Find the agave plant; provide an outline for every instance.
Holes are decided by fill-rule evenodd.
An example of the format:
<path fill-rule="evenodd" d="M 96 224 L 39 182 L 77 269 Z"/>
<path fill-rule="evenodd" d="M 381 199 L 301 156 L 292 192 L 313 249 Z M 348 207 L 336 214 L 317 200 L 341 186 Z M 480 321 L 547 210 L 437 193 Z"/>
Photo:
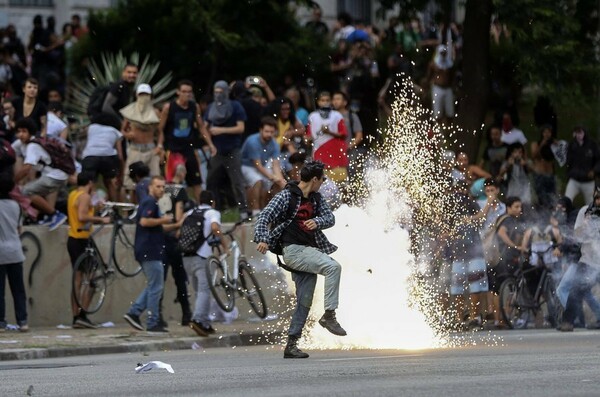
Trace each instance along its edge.
<path fill-rule="evenodd" d="M 91 79 L 86 79 L 82 81 L 74 81 L 71 98 L 67 106 L 73 116 L 82 120 L 87 118 L 87 109 L 90 97 L 95 88 L 105 86 L 113 82 L 120 80 L 122 71 L 128 60 L 120 50 L 117 54 L 105 53 L 101 54 L 101 66 L 95 60 L 91 60 L 87 68 Z M 158 103 L 170 99 L 175 93 L 174 89 L 166 91 L 165 90 L 172 79 L 172 73 L 170 72 L 158 79 L 158 81 L 153 83 L 152 80 L 154 79 L 160 65 L 160 61 L 150 61 L 149 56 L 146 56 L 141 64 L 139 62 L 139 53 L 134 53 L 129 57 L 129 61 L 140 66 L 136 84 L 141 83 L 147 83 L 152 86 L 153 94 L 153 103 Z"/>

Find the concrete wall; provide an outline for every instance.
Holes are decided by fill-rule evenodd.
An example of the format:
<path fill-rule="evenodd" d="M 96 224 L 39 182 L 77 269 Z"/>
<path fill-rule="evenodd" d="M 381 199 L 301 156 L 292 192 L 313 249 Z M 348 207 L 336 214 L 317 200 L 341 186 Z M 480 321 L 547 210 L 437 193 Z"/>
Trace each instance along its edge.
<path fill-rule="evenodd" d="M 34 233 L 40 240 L 42 249 L 40 260 L 33 273 L 32 286 L 27 286 L 27 280 L 31 267 L 31 257 L 24 263 L 24 277 L 27 291 L 29 324 L 33 326 L 55 326 L 59 324 L 71 325 L 72 321 L 71 306 L 70 302 L 72 269 L 66 246 L 68 228 L 64 226 L 53 232 L 48 232 L 46 227 L 32 226 L 24 229 Z M 131 303 L 145 286 L 145 276 L 141 273 L 131 278 L 126 278 L 115 271 L 115 276 L 108 288 L 106 299 L 100 311 L 91 317 L 96 322 L 103 322 L 107 321 L 122 322 L 122 317 Z M 255 268 L 259 282 L 265 294 L 269 311 L 273 312 L 275 302 L 280 301 L 274 298 L 285 287 L 280 270 L 267 258 L 259 254 L 250 240 L 252 234 L 249 225 L 239 229 L 238 236 L 248 260 Z M 163 309 L 165 319 L 173 325 L 181 320 L 181 312 L 179 304 L 175 304 L 176 290 L 170 271 L 165 286 Z M 112 226 L 107 226 L 98 235 L 96 241 L 105 260 L 107 260 Z M 15 324 L 12 296 L 6 283 L 6 319 L 10 324 Z M 236 304 L 239 308 L 240 318 L 246 319 L 255 316 L 246 301 L 236 297 Z M 133 238 L 134 226 L 128 226 L 128 232 Z M 190 302 L 193 308 L 193 297 L 190 297 Z M 194 294 L 190 287 L 189 293 Z"/>

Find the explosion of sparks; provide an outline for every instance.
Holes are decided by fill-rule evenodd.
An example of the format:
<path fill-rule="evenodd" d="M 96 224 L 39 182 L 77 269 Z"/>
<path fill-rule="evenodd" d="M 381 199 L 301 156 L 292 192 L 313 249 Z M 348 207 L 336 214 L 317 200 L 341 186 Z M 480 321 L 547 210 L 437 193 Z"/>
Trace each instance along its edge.
<path fill-rule="evenodd" d="M 339 249 L 332 255 L 343 267 L 340 291 L 340 306 L 336 311 L 338 320 L 348 333 L 345 337 L 335 337 L 318 325 L 317 320 L 323 312 L 323 278 L 319 277 L 310 316 L 302 346 L 310 348 L 330 348 L 417 349 L 458 346 L 477 343 L 471 334 L 450 335 L 456 326 L 451 320 L 457 317 L 456 308 L 444 302 L 442 298 L 449 282 L 449 270 L 433 259 L 439 236 L 452 234 L 453 214 L 457 213 L 457 204 L 450 193 L 452 185 L 450 173 L 452 165 L 444 155 L 448 142 L 456 133 L 444 131 L 432 120 L 430 113 L 421 104 L 411 85 L 405 81 L 397 85 L 397 99 L 392 106 L 393 114 L 384 133 L 383 142 L 375 152 L 373 158 L 365 159 L 365 180 L 354 181 L 344 190 L 344 201 L 355 207 L 343 205 L 335 211 L 336 226 L 324 232 Z M 276 311 L 282 314 L 277 322 L 265 323 L 264 336 L 268 339 L 271 332 L 287 328 L 293 303 L 281 297 L 276 300 Z M 488 334 L 486 338 L 478 338 L 488 345 L 498 345 L 498 338 Z M 285 283 L 280 279 L 276 287 L 283 291 Z M 287 286 L 294 285 L 288 277 Z"/>

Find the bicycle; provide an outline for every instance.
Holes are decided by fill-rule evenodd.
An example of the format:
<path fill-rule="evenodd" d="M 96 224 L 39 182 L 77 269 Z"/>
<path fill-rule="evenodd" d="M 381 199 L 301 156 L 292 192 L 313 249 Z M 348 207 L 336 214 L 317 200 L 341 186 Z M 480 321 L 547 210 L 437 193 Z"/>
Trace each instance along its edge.
<path fill-rule="evenodd" d="M 267 308 L 264 296 L 262 290 L 257 281 L 252 267 L 241 253 L 241 249 L 233 233 L 239 226 L 247 221 L 247 219 L 235 223 L 231 229 L 221 234 L 230 238 L 230 252 L 222 252 L 220 246 L 220 238 L 211 237 L 207 240 L 209 244 L 217 254 L 210 255 L 207 259 L 206 274 L 211 292 L 220 308 L 227 312 L 233 311 L 235 304 L 235 291 L 243 298 L 246 298 L 255 313 L 262 319 L 267 318 Z M 233 269 L 229 271 L 228 259 L 232 258 Z"/>
<path fill-rule="evenodd" d="M 137 212 L 137 206 L 129 203 L 106 202 L 102 216 L 111 216 L 113 228 L 108 262 L 105 261 L 94 239 L 97 234 L 103 229 L 105 225 L 99 225 L 89 237 L 85 252 L 76 260 L 72 277 L 73 293 L 76 305 L 89 314 L 97 312 L 101 307 L 105 299 L 107 288 L 114 276 L 114 268 L 125 277 L 133 277 L 141 271 L 141 265 L 134 259 L 134 246 L 124 229 L 124 224 L 132 224 Z M 121 216 L 118 209 L 133 211 L 131 215 L 127 217 Z"/>
<path fill-rule="evenodd" d="M 531 314 L 534 319 L 539 312 L 544 313 L 543 307 L 545 306 L 545 318 L 554 328 L 558 323 L 558 319 L 560 307 L 552 276 L 552 271 L 544 261 L 544 254 L 548 253 L 555 246 L 551 245 L 547 249 L 540 251 L 531 250 L 530 254 L 537 254 L 539 258 L 539 266 L 524 267 L 529 264 L 528 260 L 521 261 L 514 275 L 509 277 L 501 284 L 499 293 L 501 310 L 503 318 L 511 329 L 518 328 L 525 328 Z M 541 270 L 541 274 L 534 293 L 532 297 L 526 279 L 527 274 Z"/>

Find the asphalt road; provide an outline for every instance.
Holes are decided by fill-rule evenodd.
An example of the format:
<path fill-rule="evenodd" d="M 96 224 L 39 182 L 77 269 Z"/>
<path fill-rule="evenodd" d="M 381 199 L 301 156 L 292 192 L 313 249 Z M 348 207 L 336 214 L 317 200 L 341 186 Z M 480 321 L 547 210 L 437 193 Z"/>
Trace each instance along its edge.
<path fill-rule="evenodd" d="M 514 396 L 600 396 L 600 332 L 583 330 L 565 334 L 550 330 L 528 330 L 497 333 L 501 338 L 490 345 L 483 342 L 490 336 L 482 333 L 475 336 L 476 346 L 419 351 L 362 350 L 342 351 L 310 351 L 311 358 L 303 360 L 283 360 L 281 347 L 245 347 L 151 353 L 146 355 L 139 353 L 8 362 L 0 362 L 0 396 L 27 395 L 28 388 L 35 396 L 64 396 L 69 395 L 102 396 L 169 396 L 173 395 L 210 396 Z M 135 374 L 136 363 L 158 360 L 171 364 L 176 373 L 170 374 L 163 370 L 144 374 Z"/>

